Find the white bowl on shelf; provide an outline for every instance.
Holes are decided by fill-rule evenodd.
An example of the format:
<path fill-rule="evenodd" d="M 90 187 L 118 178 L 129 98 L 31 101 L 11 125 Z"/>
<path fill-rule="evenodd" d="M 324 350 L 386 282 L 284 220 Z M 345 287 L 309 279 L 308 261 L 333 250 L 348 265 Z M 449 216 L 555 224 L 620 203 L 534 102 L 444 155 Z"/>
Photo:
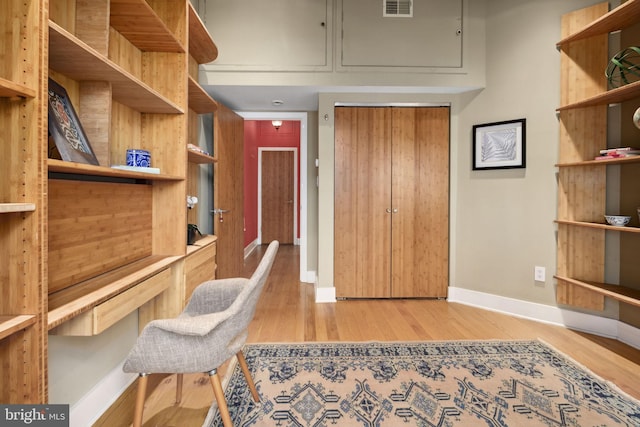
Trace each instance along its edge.
<path fill-rule="evenodd" d="M 613 226 L 621 226 L 619 227 L 625 226 L 628 224 L 631 218 L 630 216 L 612 215 L 605 215 L 605 219 L 607 223 Z"/>

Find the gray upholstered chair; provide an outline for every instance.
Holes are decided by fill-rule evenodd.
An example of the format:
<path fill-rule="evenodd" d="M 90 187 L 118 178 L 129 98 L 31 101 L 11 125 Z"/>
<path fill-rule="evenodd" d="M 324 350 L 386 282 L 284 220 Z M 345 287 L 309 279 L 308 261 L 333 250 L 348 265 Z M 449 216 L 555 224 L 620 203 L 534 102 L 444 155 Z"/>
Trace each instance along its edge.
<path fill-rule="evenodd" d="M 134 418 L 134 427 L 141 426 L 148 374 L 155 373 L 178 373 L 178 385 L 177 400 L 180 400 L 183 373 L 208 372 L 224 427 L 232 426 L 220 379 L 216 369 L 235 354 L 255 401 L 260 401 L 241 349 L 245 343 L 248 333 L 247 328 L 254 315 L 257 303 L 278 250 L 279 242 L 273 241 L 269 245 L 263 257 L 251 278 L 237 278 L 214 280 L 203 283 L 197 287 L 184 310 L 177 318 L 154 320 L 145 326 L 123 366 L 124 372 L 140 373 Z"/>

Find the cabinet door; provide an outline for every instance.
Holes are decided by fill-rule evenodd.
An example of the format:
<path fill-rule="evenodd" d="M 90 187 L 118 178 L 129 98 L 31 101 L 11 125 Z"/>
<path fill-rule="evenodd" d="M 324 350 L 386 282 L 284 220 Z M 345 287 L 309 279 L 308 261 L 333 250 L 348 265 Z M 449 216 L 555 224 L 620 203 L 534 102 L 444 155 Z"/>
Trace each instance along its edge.
<path fill-rule="evenodd" d="M 390 221 L 391 181 L 391 147 L 390 108 L 336 107 L 335 112 L 335 178 L 334 281 L 337 297 L 390 297 Z"/>
<path fill-rule="evenodd" d="M 449 218 L 449 107 L 392 108 L 392 208 L 392 270 L 391 297 L 446 297 L 448 281 Z"/>

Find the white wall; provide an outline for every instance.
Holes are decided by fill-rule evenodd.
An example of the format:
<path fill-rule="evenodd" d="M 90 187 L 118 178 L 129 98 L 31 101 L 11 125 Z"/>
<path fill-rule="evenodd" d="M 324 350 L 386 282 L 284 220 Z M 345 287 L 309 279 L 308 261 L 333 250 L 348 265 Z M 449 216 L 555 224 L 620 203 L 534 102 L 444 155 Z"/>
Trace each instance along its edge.
<path fill-rule="evenodd" d="M 556 246 L 555 225 L 557 196 L 556 169 L 559 127 L 554 109 L 559 105 L 560 55 L 554 45 L 560 39 L 560 15 L 596 3 L 592 0 L 544 1 L 512 0 L 490 0 L 487 5 L 486 36 L 487 53 L 486 88 L 460 111 L 459 134 L 462 139 L 457 142 L 470 148 L 458 151 L 456 232 L 455 267 L 452 286 L 555 306 L 553 273 L 556 267 Z M 521 118 L 527 119 L 527 169 L 471 171 L 471 128 L 475 124 Z M 534 265 L 546 267 L 546 282 L 540 283 L 533 280 Z"/>

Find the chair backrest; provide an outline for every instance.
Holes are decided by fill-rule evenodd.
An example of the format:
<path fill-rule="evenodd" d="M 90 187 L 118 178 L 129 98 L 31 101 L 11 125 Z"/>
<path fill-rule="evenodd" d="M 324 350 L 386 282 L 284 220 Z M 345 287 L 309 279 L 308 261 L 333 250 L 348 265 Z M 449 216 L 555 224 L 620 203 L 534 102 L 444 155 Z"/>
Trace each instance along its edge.
<path fill-rule="evenodd" d="M 257 304 L 275 259 L 279 246 L 279 242 L 274 239 L 269 245 L 256 269 L 250 278 L 248 283 L 238 296 L 229 309 L 233 311 L 237 311 L 233 321 L 239 330 L 246 329 L 254 316 Z"/>

